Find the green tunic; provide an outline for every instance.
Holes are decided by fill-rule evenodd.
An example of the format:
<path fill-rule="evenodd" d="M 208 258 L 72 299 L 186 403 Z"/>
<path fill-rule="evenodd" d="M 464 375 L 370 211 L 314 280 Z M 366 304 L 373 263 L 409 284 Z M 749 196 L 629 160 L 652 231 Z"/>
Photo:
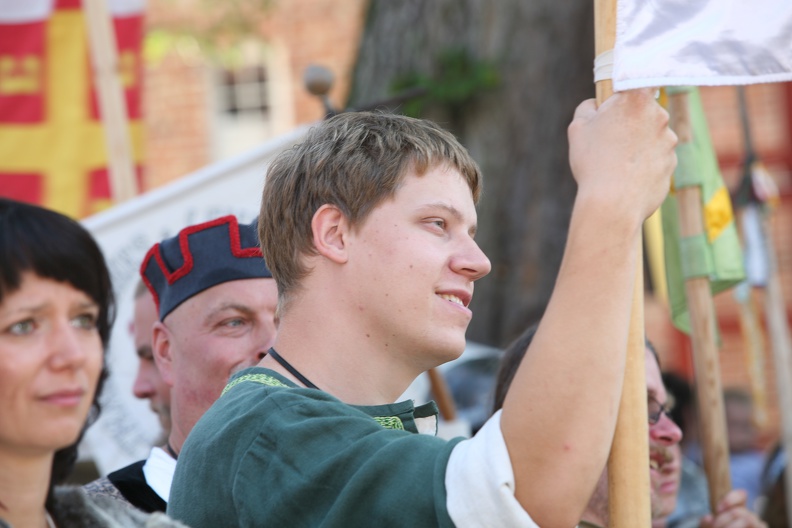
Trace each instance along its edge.
<path fill-rule="evenodd" d="M 170 495 L 168 514 L 194 528 L 228 526 L 324 527 L 453 526 L 446 508 L 445 472 L 451 450 L 459 440 L 448 442 L 430 435 L 416 434 L 415 418 L 427 412 L 410 401 L 389 405 L 366 407 L 348 405 L 319 390 L 300 388 L 273 371 L 257 367 L 245 370 L 234 376 L 221 397 L 195 426 L 188 438 L 180 455 Z"/>

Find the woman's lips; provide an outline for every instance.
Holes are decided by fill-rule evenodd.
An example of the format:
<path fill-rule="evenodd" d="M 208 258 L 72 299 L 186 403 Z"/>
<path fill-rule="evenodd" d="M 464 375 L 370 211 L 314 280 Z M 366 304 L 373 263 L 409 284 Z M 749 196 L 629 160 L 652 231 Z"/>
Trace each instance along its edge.
<path fill-rule="evenodd" d="M 41 398 L 44 402 L 61 407 L 72 407 L 78 405 L 82 400 L 85 394 L 84 389 L 68 389 L 50 393 Z"/>

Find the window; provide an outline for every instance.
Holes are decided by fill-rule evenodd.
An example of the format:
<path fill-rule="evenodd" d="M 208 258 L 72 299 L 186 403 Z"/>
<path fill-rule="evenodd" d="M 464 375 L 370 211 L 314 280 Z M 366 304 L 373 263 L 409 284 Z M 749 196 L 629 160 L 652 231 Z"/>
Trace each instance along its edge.
<path fill-rule="evenodd" d="M 221 111 L 231 116 L 248 115 L 259 115 L 266 119 L 269 113 L 269 88 L 266 68 L 262 65 L 256 65 L 232 69 L 221 70 L 220 74 L 222 78 L 220 85 L 221 90 Z"/>

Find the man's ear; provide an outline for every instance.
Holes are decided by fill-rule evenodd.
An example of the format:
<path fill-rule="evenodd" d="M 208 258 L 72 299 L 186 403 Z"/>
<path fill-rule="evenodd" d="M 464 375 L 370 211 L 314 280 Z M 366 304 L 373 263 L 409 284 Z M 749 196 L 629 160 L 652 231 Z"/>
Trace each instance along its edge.
<path fill-rule="evenodd" d="M 326 204 L 320 207 L 314 215 L 311 224 L 313 236 L 313 243 L 317 252 L 324 257 L 336 263 L 344 263 L 347 259 L 347 239 L 349 231 L 349 221 L 337 206 Z"/>
<path fill-rule="evenodd" d="M 152 328 L 152 346 L 153 356 L 161 377 L 168 386 L 173 387 L 174 383 L 173 376 L 173 362 L 171 352 L 171 346 L 172 337 L 169 330 L 161 321 L 156 321 Z"/>

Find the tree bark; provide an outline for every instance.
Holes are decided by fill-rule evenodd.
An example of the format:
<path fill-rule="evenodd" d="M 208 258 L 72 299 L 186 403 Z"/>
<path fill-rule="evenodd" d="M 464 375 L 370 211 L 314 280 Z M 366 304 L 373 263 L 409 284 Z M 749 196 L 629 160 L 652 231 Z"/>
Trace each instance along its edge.
<path fill-rule="evenodd" d="M 435 76 L 440 68 L 437 60 L 444 52 L 464 50 L 473 60 L 490 62 L 496 67 L 500 80 L 498 87 L 483 91 L 460 108 L 434 102 L 425 106 L 421 117 L 432 119 L 454 132 L 480 165 L 484 174 L 484 192 L 479 205 L 479 243 L 493 263 L 492 274 L 477 282 L 472 307 L 474 317 L 468 332 L 469 339 L 502 347 L 540 317 L 552 291 L 562 255 L 576 186 L 569 167 L 566 130 L 578 103 L 593 96 L 593 2 L 502 0 L 372 0 L 353 78 L 349 107 L 391 97 L 394 81 L 408 74 Z"/>

